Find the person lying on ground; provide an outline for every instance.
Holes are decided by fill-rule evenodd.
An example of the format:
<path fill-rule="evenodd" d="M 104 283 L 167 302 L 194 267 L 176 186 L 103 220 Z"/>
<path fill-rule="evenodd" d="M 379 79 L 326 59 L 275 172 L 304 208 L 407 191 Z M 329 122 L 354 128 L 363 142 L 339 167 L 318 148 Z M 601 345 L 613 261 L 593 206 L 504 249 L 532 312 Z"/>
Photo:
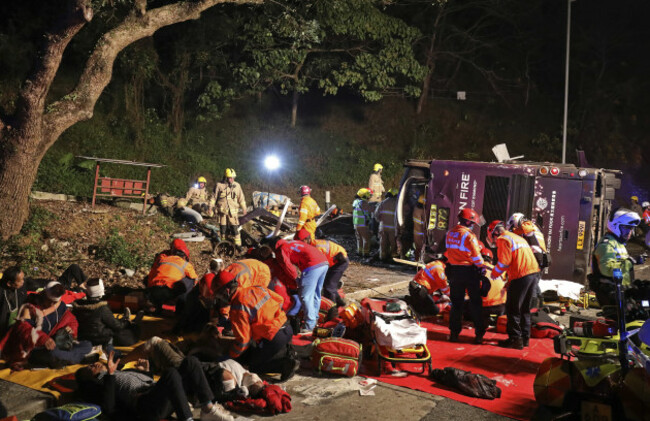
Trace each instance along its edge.
<path fill-rule="evenodd" d="M 55 281 L 51 281 L 44 290 L 37 294 L 30 295 L 27 299 L 27 303 L 22 306 L 18 313 L 18 319 L 0 343 L 1 355 L 14 370 L 22 369 L 27 360 L 34 365 L 42 365 L 55 368 L 68 364 L 80 363 L 93 347 L 89 341 L 76 341 L 78 330 L 78 321 L 61 299 L 65 292 L 64 286 Z"/>
<path fill-rule="evenodd" d="M 130 314 L 128 307 L 125 312 L 125 317 L 121 320 L 116 319 L 108 305 L 107 301 L 102 300 L 104 293 L 104 285 L 102 280 L 98 278 L 90 278 L 86 284 L 86 298 L 72 302 L 73 313 L 79 322 L 78 335 L 79 339 L 90 341 L 93 345 L 110 346 L 130 346 L 137 342 L 140 336 L 140 325 L 144 312 L 140 311 L 131 323 Z"/>
<path fill-rule="evenodd" d="M 181 239 L 174 239 L 169 250 L 158 254 L 155 259 L 147 279 L 147 283 L 146 294 L 153 307 L 149 311 L 161 312 L 163 303 L 176 298 L 177 311 L 182 307 L 187 294 L 194 288 L 196 280 L 198 277 L 190 261 L 190 254 L 185 242 Z"/>
<path fill-rule="evenodd" d="M 113 419 L 131 419 L 135 417 L 145 420 L 159 420 L 167 418 L 174 412 L 179 420 L 192 421 L 193 417 L 187 396 L 196 396 L 201 407 L 201 420 L 230 421 L 235 419 L 220 405 L 212 402 L 214 398 L 198 360 L 193 357 L 184 358 L 177 368 L 168 368 L 162 374 L 159 380 L 155 381 L 149 369 L 149 360 L 139 360 L 135 370 L 118 371 L 119 359 L 115 361 L 114 352 L 110 352 L 107 364 L 98 362 L 79 369 L 75 374 L 81 396 L 84 399 L 101 406 L 103 412 Z"/>

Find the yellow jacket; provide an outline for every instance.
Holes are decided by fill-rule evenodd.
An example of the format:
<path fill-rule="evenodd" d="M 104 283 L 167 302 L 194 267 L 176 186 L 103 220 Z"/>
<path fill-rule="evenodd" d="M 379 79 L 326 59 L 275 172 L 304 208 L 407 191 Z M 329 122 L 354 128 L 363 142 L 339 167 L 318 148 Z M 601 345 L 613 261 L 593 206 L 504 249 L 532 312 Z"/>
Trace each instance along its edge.
<path fill-rule="evenodd" d="M 372 195 L 369 201 L 372 202 L 377 202 L 381 201 L 382 196 L 385 191 L 382 178 L 380 174 L 374 172 L 370 175 L 369 182 L 369 189 L 372 190 Z"/>
<path fill-rule="evenodd" d="M 299 210 L 299 219 L 298 223 L 296 227 L 296 231 L 298 231 L 304 227 L 308 231 L 313 235 L 316 229 L 316 223 L 315 219 L 321 212 L 319 207 L 317 203 L 310 195 L 307 195 L 302 197 Z"/>

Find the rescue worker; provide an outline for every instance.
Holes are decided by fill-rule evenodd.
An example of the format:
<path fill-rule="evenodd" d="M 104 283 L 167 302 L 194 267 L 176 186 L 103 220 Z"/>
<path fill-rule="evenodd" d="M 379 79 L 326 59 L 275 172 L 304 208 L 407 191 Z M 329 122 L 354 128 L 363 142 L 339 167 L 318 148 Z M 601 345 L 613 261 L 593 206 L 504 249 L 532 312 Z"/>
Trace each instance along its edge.
<path fill-rule="evenodd" d="M 458 215 L 458 224 L 448 231 L 445 242 L 446 246 L 445 256 L 448 260 L 446 271 L 450 288 L 450 296 L 452 304 L 450 315 L 450 342 L 458 342 L 460 333 L 462 329 L 462 321 L 465 293 L 469 294 L 469 312 L 475 328 L 475 336 L 474 343 L 478 344 L 482 343 L 485 330 L 482 317 L 482 300 L 480 288 L 482 271 L 484 273 L 484 262 L 481 256 L 478 241 L 472 230 L 473 226 L 482 224 L 477 212 L 469 208 L 463 208 Z"/>
<path fill-rule="evenodd" d="M 393 257 L 398 257 L 396 238 L 395 220 L 397 200 L 397 189 L 391 187 L 385 194 L 385 198 L 378 206 L 374 213 L 375 220 L 379 222 L 379 254 L 381 260 L 388 261 Z"/>
<path fill-rule="evenodd" d="M 483 298 L 482 296 L 483 314 L 484 326 L 489 326 L 491 318 L 500 316 L 505 314 L 505 305 L 507 297 L 507 293 L 503 292 L 505 285 L 505 274 L 496 278 L 487 280 L 485 278 L 482 282 L 487 281 L 489 284 L 489 288 L 486 292 L 487 287 L 482 284 Z M 487 248 L 481 243 L 481 254 L 484 260 L 484 265 L 486 268 L 488 274 L 492 272 L 494 268 L 493 261 L 493 254 L 491 250 Z"/>
<path fill-rule="evenodd" d="M 215 296 L 220 305 L 229 305 L 231 309 L 230 315 L 235 339 L 229 351 L 229 355 L 241 363 L 249 366 L 251 371 L 257 373 L 281 372 L 281 381 L 287 380 L 293 376 L 300 365 L 290 344 L 293 335 L 293 331 L 286 315 L 282 310 L 283 299 L 277 294 L 262 286 L 254 286 L 246 288 L 239 285 L 232 272 L 221 271 L 213 283 L 216 292 Z"/>
<path fill-rule="evenodd" d="M 357 242 L 357 253 L 362 257 L 368 257 L 370 254 L 370 248 L 371 234 L 369 225 L 372 208 L 367 201 L 370 199 L 372 192 L 365 188 L 358 189 L 358 191 L 352 205 L 353 209 L 353 224 L 355 231 Z"/>
<path fill-rule="evenodd" d="M 268 289 L 271 278 L 269 266 L 255 259 L 242 259 L 231 264 L 223 270 L 232 274 L 239 285 L 244 288 L 255 286 L 262 286 Z M 229 319 L 230 307 L 226 306 L 219 309 L 220 319 Z M 224 321 L 220 320 L 222 325 Z"/>
<path fill-rule="evenodd" d="M 339 308 L 346 305 L 345 301 L 339 295 L 338 290 L 341 286 L 340 281 L 343 274 L 349 265 L 349 261 L 346 250 L 341 246 L 335 242 L 323 239 L 314 239 L 306 229 L 301 229 L 296 235 L 296 239 L 304 242 L 317 248 L 327 259 L 329 267 L 327 271 L 323 285 L 322 296 L 334 301 Z"/>
<path fill-rule="evenodd" d="M 306 185 L 300 186 L 299 192 L 301 199 L 299 210 L 299 220 L 296 229 L 296 233 L 300 231 L 304 227 L 315 239 L 316 223 L 316 217 L 322 213 L 316 201 L 311 196 L 311 188 Z"/>
<path fill-rule="evenodd" d="M 418 197 L 417 203 L 413 211 L 413 230 L 415 253 L 415 262 L 421 261 L 420 260 L 425 242 L 425 233 L 426 231 L 424 205 L 425 199 L 423 194 Z"/>
<path fill-rule="evenodd" d="M 235 170 L 231 168 L 226 168 L 222 182 L 217 183 L 214 194 L 214 200 L 216 203 L 216 211 L 219 218 L 221 237 L 225 239 L 229 231 L 234 238 L 235 245 L 241 248 L 242 244 L 239 229 L 239 211 L 242 210 L 242 216 L 246 215 L 246 204 L 244 194 L 239 184 L 235 180 L 236 175 Z"/>
<path fill-rule="evenodd" d="M 433 295 L 438 292 L 449 297 L 450 291 L 445 272 L 445 266 L 442 255 L 436 255 L 431 262 L 427 263 L 426 266 L 418 271 L 409 285 L 409 293 L 413 307 L 419 313 L 425 315 L 435 315 L 439 313 L 439 309 Z"/>
<path fill-rule="evenodd" d="M 641 205 L 639 203 L 639 198 L 636 196 L 631 196 L 630 200 L 631 204 L 630 206 L 630 210 L 637 213 L 639 215 L 643 214 L 643 209 Z"/>
<path fill-rule="evenodd" d="M 191 208 L 200 213 L 205 214 L 210 217 L 213 216 L 213 206 L 210 204 L 209 193 L 206 187 L 207 180 L 202 175 L 196 179 L 196 184 L 189 189 L 185 197 L 185 199 Z"/>
<path fill-rule="evenodd" d="M 293 279 L 292 283 L 298 287 L 300 298 L 304 312 L 304 327 L 300 330 L 300 334 L 307 334 L 312 332 L 316 326 L 320 305 L 321 293 L 328 267 L 327 258 L 315 247 L 300 241 L 287 241 L 277 237 L 270 240 L 269 246 L 275 253 L 275 260 L 288 278 Z M 295 264 L 300 270 L 300 279 L 294 266 Z"/>
<path fill-rule="evenodd" d="M 373 171 L 369 179 L 368 188 L 372 193 L 369 199 L 369 202 L 380 202 L 385 191 L 381 174 L 383 170 L 383 166 L 377 162 L 373 167 Z"/>
<path fill-rule="evenodd" d="M 541 270 L 550 266 L 550 256 L 547 249 L 542 231 L 535 223 L 530 220 L 526 219 L 523 213 L 515 213 L 507 220 L 506 229 L 511 232 L 524 238 L 531 248 Z M 543 304 L 543 297 L 538 283 L 535 287 L 535 291 L 533 296 L 533 300 L 531 304 L 532 308 L 536 308 Z"/>
<path fill-rule="evenodd" d="M 181 302 L 186 295 L 193 289 L 195 282 L 198 277 L 193 266 L 190 262 L 190 254 L 186 244 L 182 239 L 175 239 L 171 244 L 170 249 L 157 255 L 147 278 L 147 294 L 150 301 L 155 308 L 155 312 L 160 312 L 164 303 L 174 298 L 181 298 Z M 177 311 L 181 312 L 178 304 L 182 304 L 177 302 Z"/>
<path fill-rule="evenodd" d="M 644 241 L 647 248 L 650 248 L 650 202 L 646 201 L 641 205 L 644 211 L 642 215 L 642 222 L 640 225 L 641 230 L 645 237 Z"/>
<path fill-rule="evenodd" d="M 507 273 L 508 281 L 505 287 L 507 291 L 506 307 L 508 339 L 498 343 L 502 347 L 520 350 L 528 346 L 529 342 L 531 326 L 530 317 L 530 309 L 531 299 L 541 274 L 539 266 L 531 249 L 525 239 L 506 230 L 504 222 L 496 219 L 488 226 L 486 239 L 489 245 L 497 248 L 497 262 L 491 273 L 491 279 L 499 278 L 503 273 Z"/>
<path fill-rule="evenodd" d="M 637 213 L 627 209 L 622 208 L 610 215 L 607 226 L 608 231 L 601 239 L 595 248 L 592 261 L 592 274 L 588 275 L 590 287 L 596 294 L 597 300 L 601 306 L 610 305 L 616 305 L 615 288 L 613 274 L 614 268 L 620 268 L 622 275 L 622 285 L 624 289 L 630 287 L 634 279 L 634 264 L 643 263 L 643 257 L 634 259 L 629 255 L 625 245 L 630 239 L 634 230 L 640 224 L 640 218 Z"/>

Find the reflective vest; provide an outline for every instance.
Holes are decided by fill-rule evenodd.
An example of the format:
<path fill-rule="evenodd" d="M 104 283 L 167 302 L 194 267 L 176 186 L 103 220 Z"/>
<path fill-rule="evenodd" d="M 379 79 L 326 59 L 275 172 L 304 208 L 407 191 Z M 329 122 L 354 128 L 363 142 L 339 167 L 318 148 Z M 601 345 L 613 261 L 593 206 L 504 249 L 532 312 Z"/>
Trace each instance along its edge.
<path fill-rule="evenodd" d="M 379 231 L 390 230 L 395 230 L 395 216 L 396 212 L 397 198 L 393 197 L 389 197 L 380 203 L 376 210 L 375 209 L 374 217 L 379 223 Z"/>
<path fill-rule="evenodd" d="M 545 243 L 544 236 L 539 227 L 531 221 L 524 221 L 518 229 L 513 230 L 513 233 L 522 237 L 526 239 L 534 253 L 547 253 L 547 249 Z"/>
<path fill-rule="evenodd" d="M 592 265 L 592 272 L 600 277 L 612 280 L 613 272 L 614 268 L 620 268 L 623 275 L 622 285 L 629 286 L 631 282 L 631 274 L 633 270 L 633 264 L 629 259 L 629 255 L 625 245 L 616 238 L 613 234 L 608 232 L 597 244 L 593 254 Z"/>
<path fill-rule="evenodd" d="M 282 309 L 283 300 L 281 296 L 266 288 L 259 286 L 245 288 L 238 288 L 231 300 L 230 318 L 235 339 L 230 351 L 230 357 L 235 358 L 241 355 L 249 346 L 253 342 L 257 343 L 263 339 L 271 341 L 287 320 L 286 316 Z"/>
<path fill-rule="evenodd" d="M 271 279 L 270 270 L 266 264 L 254 259 L 244 259 L 231 264 L 223 270 L 235 275 L 235 279 L 240 287 L 245 288 L 256 286 L 260 286 L 268 288 Z M 219 313 L 228 319 L 230 310 L 229 306 L 227 306 L 220 308 Z"/>
<path fill-rule="evenodd" d="M 503 275 L 499 277 L 490 280 L 491 286 L 487 296 L 482 298 L 482 303 L 483 307 L 490 307 L 500 305 L 505 303 L 507 298 L 507 293 L 502 294 L 501 292 L 505 285 L 505 280 Z M 494 268 L 494 266 L 486 262 L 485 266 L 490 273 Z"/>
<path fill-rule="evenodd" d="M 506 271 L 509 281 L 512 281 L 533 273 L 539 272 L 540 268 L 530 246 L 525 239 L 509 231 L 506 231 L 498 237 L 496 241 L 498 261 L 492 273 L 492 278 L 496 278 L 501 276 Z"/>
<path fill-rule="evenodd" d="M 426 288 L 429 294 L 432 294 L 439 289 L 444 294 L 449 295 L 449 288 L 445 271 L 445 266 L 443 262 L 438 260 L 436 260 L 429 263 L 414 276 L 414 281 Z"/>
<path fill-rule="evenodd" d="M 152 267 L 148 276 L 147 287 L 160 286 L 164 286 L 170 288 L 177 282 L 186 277 L 192 279 L 197 279 L 197 275 L 191 263 L 178 256 L 161 254 Z"/>
<path fill-rule="evenodd" d="M 326 257 L 330 267 L 335 264 L 334 257 L 340 253 L 347 258 L 348 256 L 346 251 L 343 247 L 336 243 L 328 240 L 318 239 L 314 240 L 313 239 L 311 244 L 315 247 Z"/>
<path fill-rule="evenodd" d="M 445 256 L 446 256 L 450 265 L 461 265 L 465 266 L 474 265 L 478 267 L 482 267 L 484 263 L 483 259 L 480 253 L 480 249 L 476 236 L 471 229 L 459 224 L 448 231 L 445 242 L 446 246 Z"/>
<path fill-rule="evenodd" d="M 304 227 L 306 229 L 313 235 L 316 229 L 316 223 L 315 218 L 320 215 L 321 211 L 316 201 L 311 197 L 311 196 L 307 195 L 302 197 L 299 210 L 299 219 L 298 223 L 296 227 L 296 232 Z"/>
<path fill-rule="evenodd" d="M 359 199 L 355 199 L 352 205 L 353 207 L 353 225 L 356 227 L 366 227 L 369 222 L 369 214 L 365 208 L 365 204 L 362 199 L 358 198 Z"/>

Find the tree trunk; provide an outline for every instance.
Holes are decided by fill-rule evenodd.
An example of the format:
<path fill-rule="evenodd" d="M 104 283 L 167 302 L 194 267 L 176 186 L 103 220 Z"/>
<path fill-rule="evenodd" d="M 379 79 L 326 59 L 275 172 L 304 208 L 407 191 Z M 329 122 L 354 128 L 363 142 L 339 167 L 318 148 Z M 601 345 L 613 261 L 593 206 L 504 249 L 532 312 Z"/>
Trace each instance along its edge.
<path fill-rule="evenodd" d="M 435 68 L 436 63 L 435 58 L 435 54 L 436 40 L 438 35 L 441 17 L 443 16 L 445 6 L 442 4 L 433 24 L 429 47 L 427 51 L 426 61 L 426 65 L 428 69 L 427 73 L 423 81 L 421 95 L 418 101 L 416 112 L 417 115 L 420 115 L 426 103 L 429 93 L 431 82 Z"/>
<path fill-rule="evenodd" d="M 297 120 L 297 113 L 298 105 L 299 93 L 296 88 L 295 90 L 294 88 L 292 99 L 291 120 L 290 128 L 295 128 Z"/>
<path fill-rule="evenodd" d="M 0 157 L 0 205 L 0 236 L 3 240 L 20 231 L 29 214 L 29 196 L 36 177 L 38 168 L 45 151 L 38 150 L 39 137 L 22 137 L 16 135 L 15 139 L 7 138 Z"/>

